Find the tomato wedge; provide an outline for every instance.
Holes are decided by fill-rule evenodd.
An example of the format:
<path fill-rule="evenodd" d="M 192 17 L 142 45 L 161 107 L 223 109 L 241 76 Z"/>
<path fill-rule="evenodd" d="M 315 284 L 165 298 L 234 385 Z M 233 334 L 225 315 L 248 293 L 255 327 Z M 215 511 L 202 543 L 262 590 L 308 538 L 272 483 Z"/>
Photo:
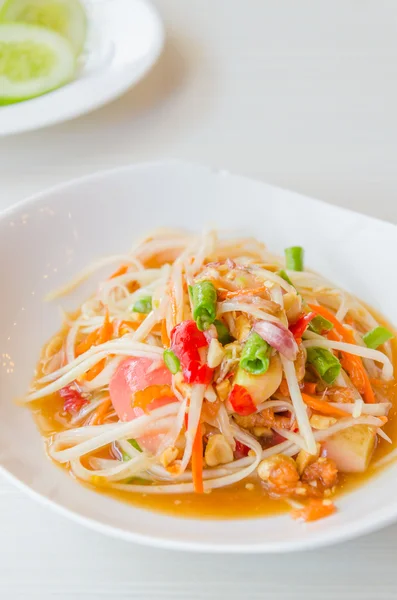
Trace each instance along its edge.
<path fill-rule="evenodd" d="M 199 330 L 195 322 L 196 321 L 188 320 L 180 323 L 171 331 L 171 349 L 180 361 L 185 383 L 209 384 L 211 382 L 213 371 L 208 365 L 202 362 L 200 355 L 199 349 L 208 347 L 209 343 L 204 333 Z"/>
<path fill-rule="evenodd" d="M 118 416 L 121 421 L 130 421 L 150 411 L 170 403 L 177 401 L 171 390 L 172 377 L 170 372 L 161 361 L 155 361 L 150 358 L 126 358 L 119 366 L 111 379 L 109 387 L 110 395 L 113 406 Z M 152 431 L 146 435 L 140 436 L 137 440 L 140 446 L 151 453 L 156 453 L 165 432 L 159 429 L 158 431 Z"/>
<path fill-rule="evenodd" d="M 256 411 L 256 407 L 251 396 L 248 392 L 245 387 L 235 384 L 234 385 L 229 396 L 229 400 L 232 406 L 234 411 L 238 414 L 242 416 L 248 416 Z"/>
<path fill-rule="evenodd" d="M 129 421 L 144 413 L 146 408 L 149 410 L 177 400 L 171 392 L 172 375 L 162 361 L 154 361 L 153 359 L 132 357 L 122 361 L 115 372 L 110 382 L 109 389 L 113 406 L 118 416 L 121 421 Z M 144 402 L 142 398 L 142 392 L 148 389 L 147 397 L 152 390 L 152 401 Z M 164 390 L 164 386 L 169 386 L 170 390 L 169 396 Z M 134 406 L 134 397 L 137 393 L 137 406 Z"/>
<path fill-rule="evenodd" d="M 316 315 L 314 312 L 310 312 L 309 314 L 304 314 L 293 324 L 289 326 L 289 330 L 293 335 L 296 340 L 300 339 L 310 323 Z"/>

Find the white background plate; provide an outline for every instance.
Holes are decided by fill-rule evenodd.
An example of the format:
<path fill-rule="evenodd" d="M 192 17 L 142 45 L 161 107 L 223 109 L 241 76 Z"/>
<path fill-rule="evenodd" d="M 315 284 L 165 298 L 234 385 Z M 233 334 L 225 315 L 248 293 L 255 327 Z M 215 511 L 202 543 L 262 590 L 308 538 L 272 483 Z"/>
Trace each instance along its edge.
<path fill-rule="evenodd" d="M 37 98 L 8 106 L 0 107 L 0 135 L 12 134 L 37 129 L 73 118 L 95 109 L 113 100 L 141 79 L 156 61 L 163 47 L 164 37 L 163 25 L 153 7 L 144 0 L 86 0 L 82 3 L 86 6 L 88 24 L 86 45 L 80 61 L 81 65 L 76 79 L 62 88 Z"/>
<path fill-rule="evenodd" d="M 201 228 L 211 223 L 226 229 L 237 229 L 264 239 L 273 250 L 280 251 L 287 245 L 302 244 L 305 248 L 307 265 L 355 293 L 380 310 L 393 322 L 397 323 L 396 288 L 389 274 L 394 272 L 397 241 L 395 226 L 251 180 L 187 164 L 174 162 L 129 167 L 92 176 L 48 191 L 5 212 L 0 220 L 0 278 L 7 282 L 0 315 L 0 346 L 3 357 L 0 368 L 0 463 L 5 473 L 31 494 L 65 514 L 100 531 L 122 538 L 164 547 L 221 552 L 272 552 L 310 548 L 346 539 L 376 528 L 397 518 L 397 464 L 365 486 L 338 501 L 339 512 L 333 517 L 304 526 L 293 521 L 287 516 L 266 519 L 237 521 L 204 521 L 178 519 L 144 511 L 102 496 L 81 486 L 45 458 L 42 442 L 29 413 L 13 404 L 11 399 L 26 392 L 41 345 L 59 326 L 58 305 L 44 305 L 42 298 L 49 291 L 70 278 L 87 263 L 101 256 L 126 250 L 136 238 L 153 227 L 163 225 Z M 90 290 L 86 284 L 66 306 L 76 305 Z"/>

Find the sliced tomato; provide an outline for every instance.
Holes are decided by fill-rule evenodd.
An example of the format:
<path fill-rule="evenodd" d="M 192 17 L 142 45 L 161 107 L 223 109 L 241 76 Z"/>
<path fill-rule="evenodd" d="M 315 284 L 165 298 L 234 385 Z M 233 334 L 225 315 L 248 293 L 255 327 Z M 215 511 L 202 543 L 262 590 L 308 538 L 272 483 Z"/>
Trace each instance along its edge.
<path fill-rule="evenodd" d="M 109 384 L 110 395 L 114 409 L 121 421 L 129 421 L 164 405 L 177 401 L 171 390 L 172 377 L 170 372 L 161 361 L 155 361 L 145 358 L 128 358 L 121 363 L 114 374 Z M 139 445 L 146 450 L 155 454 L 166 431 L 160 430 L 152 431 L 148 434 L 137 438 Z"/>
<path fill-rule="evenodd" d="M 171 333 L 171 349 L 180 361 L 185 383 L 209 384 L 211 382 L 213 371 L 207 364 L 203 364 L 200 355 L 199 349 L 208 347 L 209 343 L 204 333 L 199 330 L 195 322 L 196 321 L 188 320 L 182 322 L 175 326 Z"/>
<path fill-rule="evenodd" d="M 234 411 L 238 414 L 242 416 L 248 416 L 256 411 L 256 407 L 251 396 L 248 392 L 243 386 L 236 384 L 235 383 L 229 396 L 229 400 L 232 406 Z"/>
<path fill-rule="evenodd" d="M 88 401 L 87 399 L 83 398 L 79 391 L 71 385 L 69 385 L 59 390 L 59 394 L 64 401 L 64 411 L 72 414 L 78 412 Z"/>
<path fill-rule="evenodd" d="M 248 455 L 250 448 L 238 440 L 236 440 L 236 446 L 235 450 L 234 455 L 236 459 L 240 459 L 244 457 L 249 456 Z"/>
<path fill-rule="evenodd" d="M 172 378 L 170 371 L 166 368 L 162 361 L 156 361 L 146 358 L 133 358 L 128 358 L 121 362 L 111 379 L 109 387 L 111 400 L 114 408 L 118 416 L 121 421 L 129 421 L 145 412 L 140 401 L 134 409 L 134 395 L 153 386 L 171 386 Z M 159 398 L 154 400 L 150 403 L 146 403 L 147 408 L 152 409 L 176 400 L 171 392 L 170 395 L 161 394 Z"/>
<path fill-rule="evenodd" d="M 290 325 L 289 328 L 290 331 L 293 335 L 296 340 L 301 338 L 310 323 L 316 315 L 314 312 L 310 312 L 302 315 L 295 323 Z"/>

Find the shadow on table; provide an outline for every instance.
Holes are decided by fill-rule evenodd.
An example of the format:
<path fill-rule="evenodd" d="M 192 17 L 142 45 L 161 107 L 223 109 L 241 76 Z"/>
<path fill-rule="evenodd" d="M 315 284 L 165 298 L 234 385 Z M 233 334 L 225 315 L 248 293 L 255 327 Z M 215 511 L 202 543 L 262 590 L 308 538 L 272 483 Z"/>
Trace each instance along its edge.
<path fill-rule="evenodd" d="M 157 62 L 150 71 L 138 84 L 127 91 L 124 95 L 107 105 L 88 115 L 77 120 L 74 123 L 88 119 L 92 122 L 96 121 L 100 124 L 105 120 L 109 123 L 123 121 L 128 117 L 132 118 L 170 99 L 183 85 L 189 74 L 191 68 L 190 59 L 193 49 L 182 39 L 171 38 L 166 41 L 164 49 Z"/>
<path fill-rule="evenodd" d="M 110 168 L 136 160 L 141 161 L 165 154 L 170 155 L 177 148 L 186 130 L 201 132 L 200 125 L 214 102 L 215 69 L 210 59 L 194 41 L 179 35 L 167 40 L 162 55 L 146 77 L 117 100 L 91 113 L 59 125 L 28 133 L 9 137 L 4 145 L 0 145 L 0 161 L 11 179 L 18 176 L 20 166 L 10 158 L 17 154 L 21 162 L 30 165 L 29 170 L 35 173 L 45 173 L 48 186 L 69 178 L 71 171 L 75 177 L 104 168 Z"/>

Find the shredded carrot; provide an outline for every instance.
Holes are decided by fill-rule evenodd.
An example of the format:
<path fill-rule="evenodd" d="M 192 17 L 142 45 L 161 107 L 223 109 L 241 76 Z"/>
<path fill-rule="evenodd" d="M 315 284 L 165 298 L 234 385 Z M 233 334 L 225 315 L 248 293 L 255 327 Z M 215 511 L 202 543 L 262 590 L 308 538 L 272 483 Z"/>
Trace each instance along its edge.
<path fill-rule="evenodd" d="M 364 394 L 365 389 L 366 385 L 365 378 L 365 373 L 361 359 L 358 356 L 346 353 L 342 353 L 341 364 L 344 370 L 348 373 L 353 384 L 360 393 Z M 341 336 L 333 330 L 330 330 L 327 335 L 328 339 L 335 341 L 341 341 Z"/>
<path fill-rule="evenodd" d="M 343 368 L 349 375 L 351 380 L 353 384 L 360 393 L 363 394 L 365 389 L 365 379 L 364 379 L 362 366 L 359 361 L 357 356 L 347 355 L 349 354 L 343 354 L 340 361 Z"/>
<path fill-rule="evenodd" d="M 110 322 L 108 309 L 106 309 L 104 321 L 101 327 L 98 332 L 97 345 L 104 343 L 110 340 L 112 336 L 113 332 L 113 327 L 111 322 Z"/>
<path fill-rule="evenodd" d="M 301 391 L 307 394 L 311 395 L 315 395 L 316 393 L 317 384 L 315 383 L 308 382 L 304 382 L 303 387 L 302 385 Z"/>
<path fill-rule="evenodd" d="M 302 393 L 302 398 L 307 405 L 312 409 L 322 414 L 327 415 L 338 417 L 351 417 L 350 413 L 336 407 L 330 406 L 327 402 L 315 397 L 307 395 L 306 393 Z"/>
<path fill-rule="evenodd" d="M 106 359 L 102 359 L 88 371 L 87 372 L 84 377 L 87 381 L 92 381 L 95 377 L 101 373 L 105 365 Z"/>
<path fill-rule="evenodd" d="M 105 318 L 103 323 L 100 329 L 98 330 L 95 345 L 103 344 L 111 339 L 113 334 L 113 326 L 109 318 L 109 312 L 106 308 Z M 100 361 L 86 373 L 85 378 L 88 381 L 92 381 L 103 369 L 106 363 L 106 357 Z"/>
<path fill-rule="evenodd" d="M 311 499 L 307 505 L 301 509 L 296 509 L 290 512 L 293 519 L 301 520 L 305 522 L 313 521 L 332 515 L 336 510 L 335 505 L 329 500 Z"/>
<path fill-rule="evenodd" d="M 155 324 L 152 329 L 151 332 L 157 334 L 161 334 L 161 322 L 159 322 Z M 145 313 L 145 317 L 147 316 Z M 138 313 L 136 314 L 141 314 L 139 313 Z"/>
<path fill-rule="evenodd" d="M 348 372 L 352 380 L 353 385 L 363 394 L 366 403 L 376 403 L 375 396 L 369 378 L 361 360 L 358 356 L 343 352 L 342 365 L 344 369 Z M 328 334 L 328 339 L 337 340 L 335 330 L 346 343 L 355 344 L 353 332 L 344 326 L 329 310 L 322 306 L 318 305 L 309 304 L 311 310 L 319 314 L 333 323 L 335 331 L 331 330 Z"/>
<path fill-rule="evenodd" d="M 362 395 L 367 403 L 376 403 L 376 399 L 368 376 L 361 361 L 360 357 L 350 355 L 345 353 L 341 361 L 344 369 L 348 372 L 352 382 Z"/>
<path fill-rule="evenodd" d="M 340 335 L 333 330 L 331 330 L 327 333 L 327 337 L 329 340 L 336 341 L 340 342 L 342 339 Z M 335 350 L 334 352 L 336 352 Z"/>
<path fill-rule="evenodd" d="M 99 425 L 103 423 L 106 415 L 111 405 L 111 401 L 110 398 L 109 398 L 103 401 L 96 410 L 91 421 L 91 425 Z"/>
<path fill-rule="evenodd" d="M 196 493 L 204 493 L 203 482 L 203 442 L 201 424 L 199 423 L 196 433 L 193 445 L 191 462 L 192 466 L 192 472 L 193 482 L 194 488 Z"/>
<path fill-rule="evenodd" d="M 123 265 L 113 273 L 109 278 L 109 280 L 125 274 L 127 273 L 129 267 L 127 266 L 129 265 Z"/>
<path fill-rule="evenodd" d="M 89 334 L 84 341 L 83 341 L 77 346 L 75 351 L 76 357 L 77 357 L 89 350 L 96 342 L 99 330 L 97 329 Z"/>
<path fill-rule="evenodd" d="M 353 333 L 345 327 L 340 321 L 336 319 L 335 315 L 325 307 L 320 305 L 309 304 L 309 306 L 313 312 L 319 314 L 332 323 L 336 332 L 348 343 L 355 343 Z"/>
<path fill-rule="evenodd" d="M 132 293 L 139 289 L 140 286 L 139 285 L 136 281 L 129 281 L 126 286 L 129 292 Z"/>
<path fill-rule="evenodd" d="M 136 322 L 128 321 L 121 321 L 119 325 L 119 335 L 122 336 L 132 332 L 136 330 L 137 328 L 137 324 Z"/>
<path fill-rule="evenodd" d="M 167 332 L 166 319 L 163 319 L 161 323 L 161 341 L 162 343 L 165 348 L 169 348 L 170 346 L 170 339 Z"/>

